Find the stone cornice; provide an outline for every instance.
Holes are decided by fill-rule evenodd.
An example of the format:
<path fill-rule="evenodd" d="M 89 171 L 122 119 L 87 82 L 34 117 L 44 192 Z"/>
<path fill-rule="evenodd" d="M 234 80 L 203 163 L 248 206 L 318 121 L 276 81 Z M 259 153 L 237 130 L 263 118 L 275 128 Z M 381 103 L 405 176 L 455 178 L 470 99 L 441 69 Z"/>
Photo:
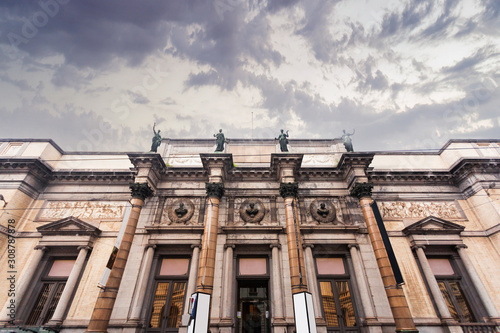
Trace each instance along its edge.
<path fill-rule="evenodd" d="M 160 154 L 154 153 L 129 153 L 128 156 L 135 169 L 144 168 L 150 168 L 158 172 L 162 173 L 166 170 L 166 165 L 162 158 Z"/>
<path fill-rule="evenodd" d="M 208 172 L 204 169 L 200 168 L 193 168 L 185 167 L 181 168 L 175 167 L 168 167 L 163 174 L 162 179 L 173 180 L 177 180 L 181 179 L 186 180 L 195 180 L 202 181 L 206 180 Z"/>
<path fill-rule="evenodd" d="M 303 154 L 285 153 L 272 153 L 271 156 L 271 172 L 276 175 L 279 181 L 283 181 L 279 179 L 282 175 L 282 169 L 289 169 L 293 170 L 293 174 L 296 179 L 297 174 L 301 166 L 302 161 L 303 157 Z"/>
<path fill-rule="evenodd" d="M 53 170 L 50 166 L 40 159 L 28 158 L 0 158 L 0 173 L 29 173 L 42 180 L 49 180 Z"/>
<path fill-rule="evenodd" d="M 69 170 L 67 171 L 58 171 L 53 173 L 51 177 L 51 181 L 71 182 L 75 181 L 82 182 L 112 182 L 114 183 L 119 182 L 128 184 L 134 180 L 134 171 L 75 171 Z"/>
<path fill-rule="evenodd" d="M 450 168 L 450 172 L 452 176 L 455 183 L 457 184 L 461 182 L 466 178 L 476 173 L 480 174 L 491 173 L 496 174 L 500 173 L 500 158 L 468 158 L 466 159 L 461 159 Z"/>
<path fill-rule="evenodd" d="M 232 154 L 222 153 L 200 153 L 200 158 L 201 158 L 204 170 L 207 172 L 208 176 L 210 182 L 214 182 L 223 181 L 230 178 L 230 172 L 233 167 L 233 163 Z"/>
<path fill-rule="evenodd" d="M 358 167 L 366 170 L 371 163 L 375 154 L 373 153 L 344 153 L 341 157 L 338 164 L 338 168 L 346 173 L 350 169 L 354 167 Z"/>
<path fill-rule="evenodd" d="M 389 184 L 422 184 L 429 183 L 433 185 L 442 184 L 452 184 L 452 175 L 447 171 L 415 171 L 411 172 L 383 171 L 379 170 L 375 171 L 372 169 L 367 171 L 368 180 L 378 185 Z"/>
<path fill-rule="evenodd" d="M 297 179 L 300 181 L 317 180 L 326 181 L 324 180 L 333 181 L 343 181 L 343 173 L 341 169 L 328 167 L 314 168 L 309 168 L 299 168 L 297 175 Z"/>
<path fill-rule="evenodd" d="M 233 163 L 232 154 L 226 153 L 200 153 L 200 157 L 203 165 L 206 169 L 210 167 L 216 166 L 223 167 L 229 169 L 233 167 Z"/>

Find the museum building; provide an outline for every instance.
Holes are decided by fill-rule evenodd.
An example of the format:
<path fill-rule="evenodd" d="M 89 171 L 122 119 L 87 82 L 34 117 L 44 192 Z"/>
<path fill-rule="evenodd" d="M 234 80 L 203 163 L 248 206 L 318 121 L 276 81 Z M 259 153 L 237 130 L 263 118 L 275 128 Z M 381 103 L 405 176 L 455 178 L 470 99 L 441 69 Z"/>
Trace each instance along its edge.
<path fill-rule="evenodd" d="M 437 152 L 348 152 L 341 140 L 289 140 L 288 152 L 282 152 L 274 139 L 233 139 L 216 153 L 214 140 L 163 139 L 156 153 L 65 152 L 51 140 L 28 140 L 0 139 L 0 332 L 199 332 L 193 323 L 206 313 L 206 326 L 211 333 L 396 332 L 450 333 L 471 332 L 500 332 L 500 140 L 451 140 Z M 191 295 L 208 296 L 205 310 L 192 302 Z"/>

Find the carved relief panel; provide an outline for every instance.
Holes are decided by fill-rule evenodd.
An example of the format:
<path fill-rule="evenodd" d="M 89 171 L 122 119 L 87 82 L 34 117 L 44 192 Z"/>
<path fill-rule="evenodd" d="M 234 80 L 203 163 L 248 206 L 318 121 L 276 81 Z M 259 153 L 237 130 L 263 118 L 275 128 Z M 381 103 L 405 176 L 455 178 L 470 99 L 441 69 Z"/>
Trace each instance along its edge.
<path fill-rule="evenodd" d="M 234 201 L 233 220 L 235 225 L 267 225 L 271 224 L 270 207 L 270 202 L 269 198 L 235 198 Z"/>
<path fill-rule="evenodd" d="M 43 206 L 38 217 L 39 220 L 57 220 L 72 216 L 82 220 L 121 220 L 123 217 L 127 203 L 126 201 L 47 201 Z"/>
<path fill-rule="evenodd" d="M 175 197 L 173 198 L 167 198 L 164 206 L 160 223 L 168 225 L 199 225 L 199 218 L 200 206 L 201 202 L 200 198 L 183 198 Z"/>
<path fill-rule="evenodd" d="M 384 202 L 377 202 L 382 218 L 392 219 L 413 218 L 424 218 L 429 216 L 433 216 L 445 219 L 464 219 L 454 201 L 440 202 L 442 201 L 411 201 L 413 202 L 405 201 L 386 201 Z"/>
<path fill-rule="evenodd" d="M 306 218 L 301 221 L 301 224 L 308 225 L 306 224 L 312 225 L 345 224 L 341 212 L 340 203 L 338 199 L 334 198 L 303 198 L 303 203 L 300 208 L 305 211 L 301 215 Z"/>

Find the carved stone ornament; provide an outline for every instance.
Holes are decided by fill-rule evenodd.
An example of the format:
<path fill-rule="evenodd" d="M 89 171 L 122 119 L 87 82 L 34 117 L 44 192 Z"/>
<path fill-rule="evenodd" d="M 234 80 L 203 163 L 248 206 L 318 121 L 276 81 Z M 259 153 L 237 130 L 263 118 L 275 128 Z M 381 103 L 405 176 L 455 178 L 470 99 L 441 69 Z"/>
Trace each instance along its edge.
<path fill-rule="evenodd" d="M 364 197 L 371 197 L 372 194 L 373 184 L 368 183 L 364 182 L 365 183 L 356 183 L 350 193 L 351 195 L 360 199 Z"/>
<path fill-rule="evenodd" d="M 434 216 L 439 218 L 452 219 L 458 219 L 462 218 L 454 202 L 452 201 L 446 201 L 442 202 L 438 201 L 430 201 L 426 202 L 422 201 L 417 202 L 415 201 L 411 202 L 399 201 L 393 201 L 391 202 L 378 202 L 379 209 L 383 218 L 424 218 L 430 216 Z"/>
<path fill-rule="evenodd" d="M 207 197 L 215 197 L 219 199 L 223 196 L 224 192 L 224 187 L 222 183 L 206 183 L 206 191 Z"/>
<path fill-rule="evenodd" d="M 297 197 L 298 189 L 298 183 L 294 182 L 296 183 L 282 183 L 280 184 L 280 188 L 279 190 L 280 194 L 283 198 L 292 197 L 296 198 Z"/>
<path fill-rule="evenodd" d="M 335 221 L 336 217 L 336 209 L 334 205 L 330 201 L 326 200 L 314 200 L 309 207 L 311 215 L 313 219 L 320 223 L 331 223 Z"/>
<path fill-rule="evenodd" d="M 50 220 L 66 218 L 72 216 L 79 219 L 88 220 L 122 220 L 127 203 L 123 201 L 47 201 L 40 212 L 38 219 L 43 220 Z"/>
<path fill-rule="evenodd" d="M 244 222 L 249 223 L 258 223 L 262 221 L 266 213 L 266 209 L 261 201 L 253 199 L 249 199 L 244 201 L 240 206 L 239 213 Z"/>
<path fill-rule="evenodd" d="M 190 200 L 186 198 L 175 200 L 167 209 L 169 219 L 172 223 L 179 224 L 186 224 L 192 217 L 194 213 L 195 209 L 194 203 Z"/>
<path fill-rule="evenodd" d="M 144 200 L 149 197 L 153 194 L 153 192 L 149 185 L 146 183 L 130 183 L 129 188 L 130 186 L 131 193 L 133 198 L 138 198 L 142 200 Z"/>

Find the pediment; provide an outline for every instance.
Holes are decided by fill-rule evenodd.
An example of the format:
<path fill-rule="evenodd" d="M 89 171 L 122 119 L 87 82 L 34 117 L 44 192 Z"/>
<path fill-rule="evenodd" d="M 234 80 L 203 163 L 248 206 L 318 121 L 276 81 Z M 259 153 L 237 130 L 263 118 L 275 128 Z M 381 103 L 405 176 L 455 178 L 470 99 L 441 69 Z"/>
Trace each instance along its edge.
<path fill-rule="evenodd" d="M 101 230 L 98 228 L 73 216 L 71 216 L 60 220 L 48 223 L 44 225 L 37 228 L 38 232 L 39 232 L 43 235 L 89 235 L 96 236 L 100 234 Z"/>
<path fill-rule="evenodd" d="M 465 227 L 455 223 L 433 216 L 429 216 L 410 225 L 403 229 L 403 233 L 407 235 L 410 234 L 460 234 L 465 228 Z"/>

